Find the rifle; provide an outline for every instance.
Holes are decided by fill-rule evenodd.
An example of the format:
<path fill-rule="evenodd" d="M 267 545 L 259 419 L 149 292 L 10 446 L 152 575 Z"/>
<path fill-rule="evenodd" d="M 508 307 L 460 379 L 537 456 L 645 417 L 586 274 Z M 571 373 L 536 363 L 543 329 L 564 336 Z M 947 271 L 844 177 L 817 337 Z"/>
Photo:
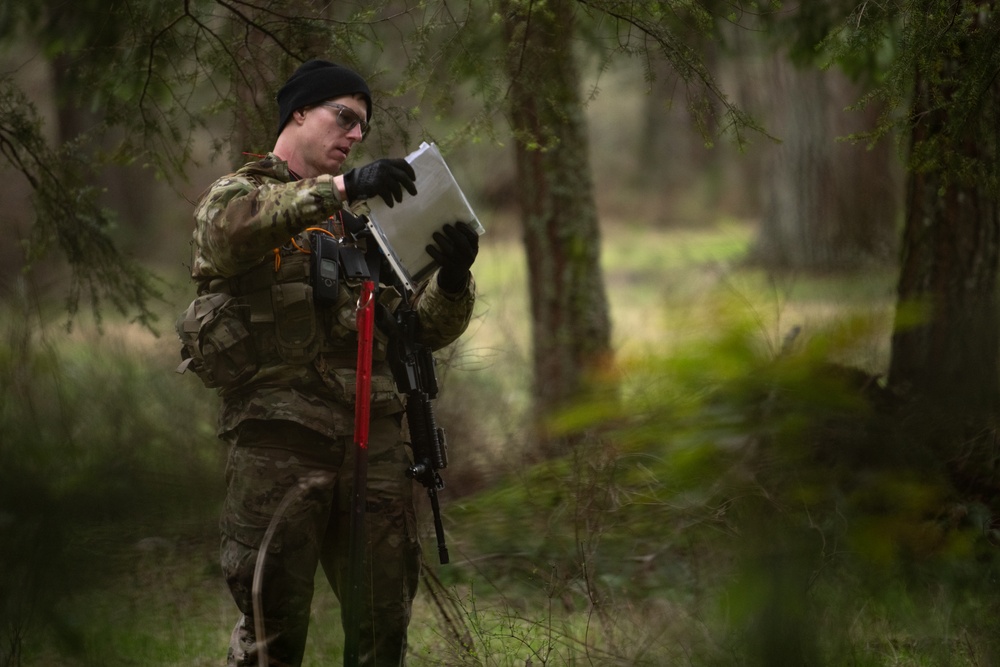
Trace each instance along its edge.
<path fill-rule="evenodd" d="M 438 389 L 434 358 L 430 347 L 416 342 L 417 316 L 407 303 L 396 311 L 394 331 L 389 348 L 389 361 L 398 390 L 406 396 L 406 412 L 414 461 L 407 471 L 407 475 L 421 483 L 427 490 L 432 510 L 440 563 L 446 565 L 449 561 L 437 492 L 445 486 L 439 471 L 447 467 L 447 444 L 444 429 L 437 427 L 432 402 L 437 395 Z"/>

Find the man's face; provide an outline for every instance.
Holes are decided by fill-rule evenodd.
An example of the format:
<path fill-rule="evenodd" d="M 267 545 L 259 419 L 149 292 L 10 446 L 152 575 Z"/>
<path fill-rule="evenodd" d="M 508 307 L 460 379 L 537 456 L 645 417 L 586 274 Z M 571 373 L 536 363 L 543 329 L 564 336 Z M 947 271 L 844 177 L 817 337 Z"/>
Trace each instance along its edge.
<path fill-rule="evenodd" d="M 362 140 L 367 112 L 367 103 L 362 95 L 338 97 L 304 109 L 300 131 L 297 135 L 302 162 L 303 177 L 312 177 L 322 174 L 336 175 L 340 172 L 354 144 Z"/>

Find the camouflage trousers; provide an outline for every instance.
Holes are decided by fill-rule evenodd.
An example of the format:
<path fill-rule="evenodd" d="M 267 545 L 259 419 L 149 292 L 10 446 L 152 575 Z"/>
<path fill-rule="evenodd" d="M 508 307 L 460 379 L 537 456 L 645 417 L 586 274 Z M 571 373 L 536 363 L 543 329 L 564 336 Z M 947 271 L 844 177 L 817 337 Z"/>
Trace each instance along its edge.
<path fill-rule="evenodd" d="M 221 567 L 241 616 L 231 637 L 227 664 L 231 667 L 258 666 L 255 623 L 262 623 L 269 665 L 300 666 L 306 643 L 317 566 L 321 566 L 342 607 L 348 602 L 350 504 L 356 446 L 351 437 L 332 439 L 289 421 L 251 421 L 242 423 L 232 439 L 226 474 L 227 494 L 221 520 Z M 412 494 L 412 481 L 404 475 L 409 462 L 395 417 L 375 419 L 370 426 L 367 496 L 359 652 L 362 665 L 402 665 L 405 660 L 408 624 L 419 577 L 420 559 Z M 253 584 L 259 551 L 267 533 L 269 539 L 260 580 L 262 619 L 254 618 Z"/>

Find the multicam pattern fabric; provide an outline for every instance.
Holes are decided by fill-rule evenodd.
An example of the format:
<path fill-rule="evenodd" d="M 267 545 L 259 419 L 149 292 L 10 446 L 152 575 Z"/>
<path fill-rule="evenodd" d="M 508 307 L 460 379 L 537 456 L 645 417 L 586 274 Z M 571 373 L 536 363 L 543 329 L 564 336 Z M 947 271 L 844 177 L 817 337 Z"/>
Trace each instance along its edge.
<path fill-rule="evenodd" d="M 288 170 L 287 164 L 271 153 L 262 160 L 247 164 L 235 173 L 217 180 L 203 196 L 195 211 L 196 227 L 194 234 L 192 275 L 195 279 L 219 276 L 233 276 L 248 270 L 270 255 L 272 249 L 282 245 L 307 227 L 320 224 L 342 207 L 331 176 L 327 175 L 295 181 Z"/>
<path fill-rule="evenodd" d="M 274 263 L 274 248 L 284 248 L 284 252 L 296 252 L 288 240 L 311 226 L 322 225 L 343 206 L 329 177 L 293 180 L 286 163 L 271 154 L 213 183 L 195 210 L 196 228 L 193 235 L 192 277 L 203 287 L 220 278 L 236 278 L 256 268 Z M 345 379 L 356 365 L 356 341 L 353 314 L 361 284 L 341 281 L 342 296 L 339 307 L 329 307 L 319 314 L 325 340 L 323 350 L 312 364 L 288 364 L 276 359 L 264 359 L 257 373 L 242 383 L 219 390 L 223 398 L 218 427 L 220 435 L 231 431 L 246 419 L 288 419 L 331 437 L 353 434 L 353 397 L 344 392 Z M 449 294 L 442 290 L 433 275 L 415 299 L 421 342 L 437 350 L 456 340 L 468 327 L 475 301 L 475 282 L 472 278 L 463 293 Z M 385 363 L 373 368 L 373 398 L 372 413 L 375 417 L 401 411 L 402 405 L 394 393 L 391 372 Z M 391 287 L 382 286 L 380 301 L 399 301 Z"/>
<path fill-rule="evenodd" d="M 277 526 L 263 558 L 261 608 L 269 664 L 300 665 L 306 641 L 315 574 L 319 564 L 343 606 L 349 602 L 349 514 L 355 447 L 349 438 L 328 439 L 298 425 L 277 421 L 240 430 L 243 446 L 231 448 L 227 469 L 229 489 L 223 513 L 222 570 L 242 615 L 232 633 L 227 664 L 233 667 L 257 667 L 252 581 L 264 536 L 278 511 Z M 359 651 L 361 665 L 401 665 L 406 654 L 408 625 L 419 579 L 420 557 L 410 480 L 404 476 L 409 461 L 399 438 L 399 422 L 390 418 L 373 420 L 368 458 L 367 501 Z"/>

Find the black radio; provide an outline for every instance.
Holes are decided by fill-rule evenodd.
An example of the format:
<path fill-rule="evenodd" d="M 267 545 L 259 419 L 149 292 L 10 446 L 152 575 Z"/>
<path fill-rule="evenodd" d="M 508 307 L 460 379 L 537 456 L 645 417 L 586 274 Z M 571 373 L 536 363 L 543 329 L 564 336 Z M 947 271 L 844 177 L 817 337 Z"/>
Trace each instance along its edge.
<path fill-rule="evenodd" d="M 325 233 L 319 232 L 312 232 L 313 276 L 313 286 L 314 300 L 320 304 L 332 304 L 337 301 L 339 294 L 339 258 L 341 245 L 337 239 Z"/>

